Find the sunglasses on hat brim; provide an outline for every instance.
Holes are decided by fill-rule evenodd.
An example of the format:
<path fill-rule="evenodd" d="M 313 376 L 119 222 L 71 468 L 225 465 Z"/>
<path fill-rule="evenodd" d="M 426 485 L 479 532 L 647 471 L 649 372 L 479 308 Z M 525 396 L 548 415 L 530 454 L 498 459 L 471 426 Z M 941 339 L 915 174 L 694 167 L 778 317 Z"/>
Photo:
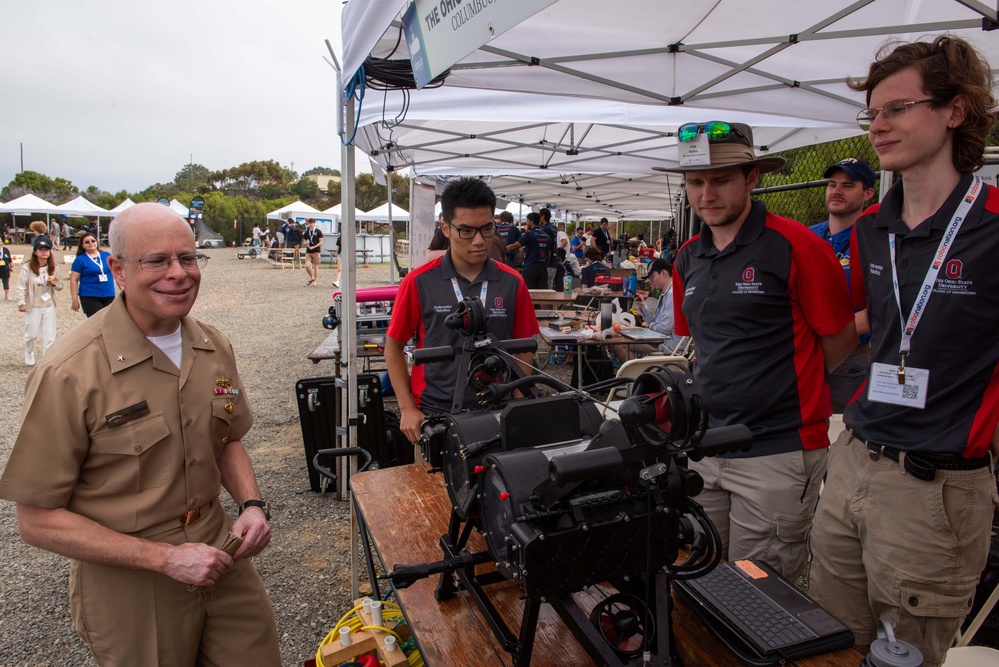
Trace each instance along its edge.
<path fill-rule="evenodd" d="M 719 121 L 711 121 L 703 124 L 695 123 L 690 123 L 680 126 L 677 131 L 678 140 L 685 143 L 693 141 L 702 130 L 707 137 L 709 141 L 722 141 L 726 140 L 733 134 L 747 142 L 749 142 L 748 138 L 739 130 L 727 122 Z"/>

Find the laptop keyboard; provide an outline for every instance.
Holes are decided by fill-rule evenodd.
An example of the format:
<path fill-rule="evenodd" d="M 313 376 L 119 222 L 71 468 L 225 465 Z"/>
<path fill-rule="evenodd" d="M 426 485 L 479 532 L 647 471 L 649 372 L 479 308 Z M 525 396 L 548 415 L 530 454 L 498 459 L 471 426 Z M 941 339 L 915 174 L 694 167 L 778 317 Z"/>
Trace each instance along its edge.
<path fill-rule="evenodd" d="M 719 610 L 732 619 L 736 620 L 756 633 L 766 646 L 759 646 L 766 651 L 771 651 L 799 643 L 817 636 L 788 612 L 777 605 L 763 595 L 744 578 L 729 568 L 719 567 L 706 576 L 697 580 L 698 584 L 725 608 Z"/>

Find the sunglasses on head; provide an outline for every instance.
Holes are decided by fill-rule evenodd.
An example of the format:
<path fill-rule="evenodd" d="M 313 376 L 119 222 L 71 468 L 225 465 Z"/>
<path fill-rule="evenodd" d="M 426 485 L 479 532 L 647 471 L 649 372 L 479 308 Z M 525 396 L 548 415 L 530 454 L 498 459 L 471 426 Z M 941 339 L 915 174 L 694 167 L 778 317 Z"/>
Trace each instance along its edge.
<path fill-rule="evenodd" d="M 677 133 L 678 140 L 685 143 L 694 141 L 698 134 L 703 130 L 709 141 L 723 141 L 729 138 L 733 134 L 742 139 L 748 144 L 749 140 L 742 132 L 728 123 L 721 121 L 711 121 L 703 124 L 693 123 L 685 124 L 679 127 Z"/>

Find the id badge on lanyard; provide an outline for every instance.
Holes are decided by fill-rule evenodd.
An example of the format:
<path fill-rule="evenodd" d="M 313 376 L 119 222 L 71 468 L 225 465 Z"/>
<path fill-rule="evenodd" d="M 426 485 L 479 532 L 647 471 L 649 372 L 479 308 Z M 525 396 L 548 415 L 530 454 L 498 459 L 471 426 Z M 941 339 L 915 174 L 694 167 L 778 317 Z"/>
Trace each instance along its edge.
<path fill-rule="evenodd" d="M 913 305 L 908 318 L 903 317 L 896 259 L 896 237 L 894 233 L 889 234 L 889 246 L 894 296 L 898 308 L 902 332 L 899 349 L 900 361 L 897 367 L 890 364 L 872 363 L 868 389 L 868 401 L 886 403 L 921 409 L 925 408 L 929 382 L 929 370 L 906 366 L 906 360 L 911 348 L 911 341 L 931 296 L 939 272 L 972 206 L 983 188 L 980 178 L 976 176 L 955 212 L 941 239 Z"/>

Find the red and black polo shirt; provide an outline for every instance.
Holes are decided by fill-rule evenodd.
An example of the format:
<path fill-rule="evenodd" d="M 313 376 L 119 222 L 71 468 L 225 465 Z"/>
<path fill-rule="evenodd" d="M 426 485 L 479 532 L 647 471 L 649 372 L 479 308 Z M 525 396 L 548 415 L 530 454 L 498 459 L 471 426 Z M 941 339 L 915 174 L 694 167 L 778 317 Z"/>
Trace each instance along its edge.
<path fill-rule="evenodd" d="M 799 222 L 768 213 L 763 203 L 756 201 L 732 244 L 720 251 L 714 247 L 710 228 L 706 227 L 679 250 L 673 271 L 675 332 L 694 337 L 697 361 L 693 369 L 703 388 L 711 427 L 745 423 L 755 437 L 752 450 L 732 457 L 756 456 L 829 446 L 827 418 L 831 415 L 830 393 L 824 377 L 824 356 L 819 337 L 841 332 L 853 319 L 845 276 L 829 245 Z"/>
<path fill-rule="evenodd" d="M 908 451 L 959 455 L 974 458 L 986 456 L 999 420 L 999 269 L 999 190 L 990 186 L 977 197 L 945 258 L 912 340 L 905 366 L 929 369 L 929 386 L 924 410 L 868 401 L 866 383 L 844 413 L 844 421 L 862 439 Z M 938 212 L 910 231 L 901 218 L 905 184 L 900 183 L 891 188 L 879 206 L 871 207 L 855 225 L 851 248 L 851 275 L 854 304 L 859 309 L 867 308 L 872 335 L 872 357 L 875 362 L 898 365 L 901 334 L 899 308 L 894 296 L 888 234 L 896 233 L 896 258 L 902 311 L 907 318 L 944 233 L 973 179 L 965 174 Z"/>
<path fill-rule="evenodd" d="M 515 270 L 489 259 L 477 278 L 471 282 L 455 272 L 449 249 L 446 254 L 416 268 L 403 279 L 394 304 L 387 335 L 406 343 L 416 334 L 416 348 L 450 346 L 460 350 L 464 337 L 458 332 L 444 326 L 444 319 L 456 309 L 458 301 L 451 278 L 457 279 L 463 297 L 480 296 L 483 282 L 488 281 L 486 297 L 483 301 L 487 317 L 487 330 L 502 340 L 530 337 L 540 332 L 529 293 L 520 275 Z M 417 365 L 412 368 L 411 389 L 417 405 L 425 413 L 443 413 L 451 410 L 459 364 L 457 355 L 454 361 Z M 467 387 L 463 407 L 471 408 L 477 405 L 474 392 Z"/>

